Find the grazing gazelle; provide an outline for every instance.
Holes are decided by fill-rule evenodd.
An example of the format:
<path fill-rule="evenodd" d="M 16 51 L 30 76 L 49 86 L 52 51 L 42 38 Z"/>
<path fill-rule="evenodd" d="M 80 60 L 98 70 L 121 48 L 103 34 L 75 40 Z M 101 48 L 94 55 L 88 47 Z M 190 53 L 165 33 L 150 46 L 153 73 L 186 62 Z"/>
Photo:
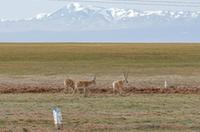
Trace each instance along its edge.
<path fill-rule="evenodd" d="M 69 91 L 69 89 L 73 91 L 74 93 L 75 87 L 75 81 L 74 81 L 71 79 L 68 79 L 64 80 L 64 85 L 66 89 L 67 87 L 67 94 Z"/>
<path fill-rule="evenodd" d="M 77 82 L 76 85 L 76 87 L 74 91 L 75 91 L 74 94 L 76 91 L 77 90 L 80 88 L 83 88 L 84 92 L 83 90 L 84 94 L 85 98 L 86 97 L 86 93 L 88 90 L 90 86 L 92 86 L 96 85 L 96 75 L 95 75 L 92 80 L 88 80 L 82 81 L 82 80 Z"/>
<path fill-rule="evenodd" d="M 128 82 L 127 78 L 128 80 L 128 72 L 124 73 L 123 72 L 124 78 L 124 80 L 118 80 L 113 82 L 113 93 L 117 94 L 115 93 L 118 92 L 121 96 L 122 92 L 122 91 L 126 82 L 127 84 Z"/>

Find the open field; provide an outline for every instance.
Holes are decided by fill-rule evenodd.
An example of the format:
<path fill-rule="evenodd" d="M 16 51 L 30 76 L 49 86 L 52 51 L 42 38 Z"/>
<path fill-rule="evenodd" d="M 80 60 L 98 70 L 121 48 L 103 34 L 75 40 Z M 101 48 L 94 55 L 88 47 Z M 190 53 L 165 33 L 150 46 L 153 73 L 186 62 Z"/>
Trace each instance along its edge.
<path fill-rule="evenodd" d="M 64 131 L 91 131 L 104 132 L 108 131 L 115 132 L 128 131 L 126 132 L 138 131 L 163 132 L 182 131 L 186 132 L 195 131 L 200 131 L 200 107 L 199 103 L 200 97 L 200 45 L 196 44 L 32 44 L 0 44 L 0 131 L 11 132 L 31 131 L 38 132 L 48 131 L 51 132 L 55 131 L 53 123 L 52 110 L 53 106 L 58 106 L 62 109 L 64 125 Z M 73 96 L 69 94 L 63 94 L 63 80 L 69 77 L 75 80 L 89 80 L 95 73 L 97 76 L 97 85 L 90 88 L 91 92 L 89 97 L 85 98 L 81 95 Z M 129 83 L 126 87 L 123 96 L 116 95 L 112 95 L 111 85 L 114 80 L 119 79 L 123 79 L 122 74 L 123 71 L 129 71 Z M 168 88 L 163 88 L 165 79 L 168 83 Z"/>
<path fill-rule="evenodd" d="M 119 74 L 124 70 L 128 70 L 135 75 L 157 75 L 168 74 L 190 75 L 197 74 L 200 70 L 200 45 L 196 44 L 0 44 L 0 74 L 24 75 L 35 74 L 45 75 L 72 74 L 99 73 L 106 74 L 110 74 L 114 73 Z"/>
<path fill-rule="evenodd" d="M 139 87 L 163 87 L 163 82 L 167 80 L 170 86 L 179 87 L 199 87 L 200 81 L 200 45 L 196 44 L 58 44 L 54 43 L 50 44 L 33 44 L 29 43 L 27 44 L 0 44 L 0 84 L 11 86 L 12 85 L 14 86 L 26 84 L 30 86 L 34 85 L 48 85 L 61 87 L 63 83 L 64 78 L 70 77 L 76 80 L 85 79 L 90 79 L 93 74 L 97 74 L 97 81 L 100 86 L 110 85 L 113 80 L 120 79 L 122 78 L 122 71 L 129 71 L 129 81 L 132 86 Z"/>
<path fill-rule="evenodd" d="M 200 97 L 199 95 L 163 94 L 144 94 L 123 97 L 106 95 L 102 96 L 98 95 L 87 98 L 83 98 L 79 96 L 73 97 L 62 94 L 2 94 L 0 97 L 0 131 L 19 132 L 25 130 L 37 132 L 38 131 L 55 131 L 53 122 L 52 109 L 55 105 L 60 107 L 63 115 L 64 131 L 97 131 L 101 132 L 109 131 L 114 132 L 118 131 L 129 132 L 135 131 L 166 132 L 181 131 L 185 132 L 200 131 L 200 107 L 199 103 Z"/>

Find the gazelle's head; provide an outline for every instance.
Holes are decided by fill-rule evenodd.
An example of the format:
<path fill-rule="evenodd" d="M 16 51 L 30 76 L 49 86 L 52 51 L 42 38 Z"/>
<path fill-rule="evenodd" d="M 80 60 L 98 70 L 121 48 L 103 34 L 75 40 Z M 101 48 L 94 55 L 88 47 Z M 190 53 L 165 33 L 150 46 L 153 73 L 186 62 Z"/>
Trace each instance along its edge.
<path fill-rule="evenodd" d="M 128 83 L 128 72 L 123 72 L 124 78 L 124 82 Z"/>

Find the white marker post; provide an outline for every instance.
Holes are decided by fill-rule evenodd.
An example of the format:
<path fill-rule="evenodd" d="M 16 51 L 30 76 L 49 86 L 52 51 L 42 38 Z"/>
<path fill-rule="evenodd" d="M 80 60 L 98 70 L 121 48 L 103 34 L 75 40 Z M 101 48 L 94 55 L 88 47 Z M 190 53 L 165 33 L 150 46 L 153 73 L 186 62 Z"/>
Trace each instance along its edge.
<path fill-rule="evenodd" d="M 167 81 L 165 79 L 164 87 L 167 88 Z"/>
<path fill-rule="evenodd" d="M 53 114 L 55 126 L 57 129 L 62 129 L 63 128 L 62 121 L 62 116 L 61 111 L 58 107 L 54 107 L 53 110 Z"/>

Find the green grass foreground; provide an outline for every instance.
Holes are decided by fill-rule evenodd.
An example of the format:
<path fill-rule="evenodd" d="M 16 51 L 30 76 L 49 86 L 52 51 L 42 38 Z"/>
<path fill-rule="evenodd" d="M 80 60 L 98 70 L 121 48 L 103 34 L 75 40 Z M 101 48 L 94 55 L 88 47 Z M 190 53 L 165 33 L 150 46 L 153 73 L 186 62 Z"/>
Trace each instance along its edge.
<path fill-rule="evenodd" d="M 178 74 L 183 75 L 181 74 L 188 75 L 195 74 L 200 72 L 200 45 L 196 44 L 58 44 L 54 43 L 48 44 L 33 44 L 30 43 L 26 44 L 0 44 L 0 74 L 12 74 L 16 75 L 33 74 L 55 75 L 68 73 L 73 74 L 98 73 L 106 74 L 119 73 L 128 70 L 135 75 L 143 74 L 145 75 Z"/>
<path fill-rule="evenodd" d="M 55 131 L 53 120 L 52 109 L 55 106 L 60 106 L 63 116 L 64 131 L 96 131 L 103 132 L 101 131 L 121 132 L 119 131 L 127 132 L 137 131 L 166 132 L 181 131 L 185 132 L 194 131 L 200 131 L 200 107 L 199 103 L 200 97 L 199 95 L 180 95 L 172 94 L 168 95 L 166 94 L 158 95 L 160 94 L 148 95 L 137 95 L 124 97 L 107 95 L 92 96 L 88 98 L 84 98 L 79 95 L 73 97 L 69 95 L 59 94 L 4 94 L 0 96 L 0 131 L 20 131 L 24 130 L 37 131 Z"/>

